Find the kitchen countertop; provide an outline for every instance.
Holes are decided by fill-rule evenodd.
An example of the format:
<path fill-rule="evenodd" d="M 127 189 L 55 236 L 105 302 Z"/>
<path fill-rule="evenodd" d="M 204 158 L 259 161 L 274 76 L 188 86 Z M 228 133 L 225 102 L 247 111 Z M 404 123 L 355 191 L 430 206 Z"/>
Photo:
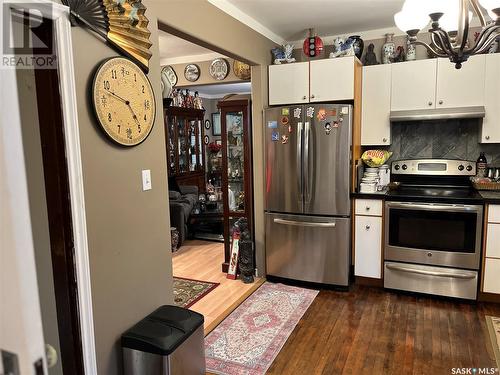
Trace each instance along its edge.
<path fill-rule="evenodd" d="M 477 192 L 479 193 L 485 203 L 494 204 L 500 204 L 500 191 L 481 191 Z"/>

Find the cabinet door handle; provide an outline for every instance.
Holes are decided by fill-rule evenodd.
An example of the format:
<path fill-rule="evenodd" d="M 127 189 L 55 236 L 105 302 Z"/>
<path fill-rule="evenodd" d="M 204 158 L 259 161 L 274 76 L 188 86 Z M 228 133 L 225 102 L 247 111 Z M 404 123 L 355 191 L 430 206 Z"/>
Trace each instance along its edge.
<path fill-rule="evenodd" d="M 440 105 L 443 104 L 443 100 L 440 100 L 439 103 Z"/>
<path fill-rule="evenodd" d="M 386 143 L 387 142 L 387 138 L 383 138 L 383 142 Z"/>
<path fill-rule="evenodd" d="M 303 95 L 302 100 L 306 100 L 307 98 L 308 97 L 304 96 Z"/>
<path fill-rule="evenodd" d="M 367 231 L 368 230 L 370 229 L 370 225 L 366 225 L 365 227 Z"/>
<path fill-rule="evenodd" d="M 314 99 L 315 97 L 314 93 L 313 95 L 312 93 L 311 98 Z"/>
<path fill-rule="evenodd" d="M 371 209 L 369 208 L 371 207 L 367 206 L 364 208 L 368 211 Z"/>
<path fill-rule="evenodd" d="M 429 101 L 428 104 L 430 106 L 432 106 L 432 101 Z"/>
<path fill-rule="evenodd" d="M 490 138 L 490 136 L 488 135 L 484 137 L 486 138 L 484 139 L 489 140 Z"/>

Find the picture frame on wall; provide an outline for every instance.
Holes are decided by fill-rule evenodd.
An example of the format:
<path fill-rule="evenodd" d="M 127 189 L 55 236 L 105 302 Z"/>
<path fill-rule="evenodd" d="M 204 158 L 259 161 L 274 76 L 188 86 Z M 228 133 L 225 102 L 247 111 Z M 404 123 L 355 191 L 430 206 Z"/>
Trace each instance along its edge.
<path fill-rule="evenodd" d="M 222 140 L 217 140 L 214 142 L 218 145 L 222 145 Z"/>
<path fill-rule="evenodd" d="M 219 111 L 214 113 L 212 113 L 212 135 L 215 136 L 221 136 L 221 120 Z"/>

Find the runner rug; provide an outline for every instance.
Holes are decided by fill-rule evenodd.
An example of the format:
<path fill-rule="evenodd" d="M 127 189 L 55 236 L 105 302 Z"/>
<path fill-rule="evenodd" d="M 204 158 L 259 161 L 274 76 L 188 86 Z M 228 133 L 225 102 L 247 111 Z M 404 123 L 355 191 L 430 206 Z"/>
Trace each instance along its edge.
<path fill-rule="evenodd" d="M 211 282 L 190 279 L 177 277 L 173 277 L 174 304 L 181 307 L 188 308 L 205 296 L 220 284 Z"/>
<path fill-rule="evenodd" d="M 490 337 L 497 364 L 497 367 L 500 371 L 500 318 L 498 317 L 486 316 L 487 324 Z"/>
<path fill-rule="evenodd" d="M 225 319 L 222 323 L 205 338 L 205 347 L 207 372 L 216 374 L 231 375 L 258 375 L 265 374 L 297 324 L 317 295 L 318 291 L 266 282 Z"/>

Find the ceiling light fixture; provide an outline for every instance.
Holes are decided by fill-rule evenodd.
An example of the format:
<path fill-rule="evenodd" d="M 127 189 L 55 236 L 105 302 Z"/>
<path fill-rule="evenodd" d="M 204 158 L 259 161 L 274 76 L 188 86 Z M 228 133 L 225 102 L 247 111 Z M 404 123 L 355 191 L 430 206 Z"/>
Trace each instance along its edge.
<path fill-rule="evenodd" d="M 406 0 L 401 10 L 393 16 L 397 27 L 408 34 L 410 43 L 423 46 L 437 57 L 447 57 L 454 63 L 456 68 L 460 69 L 463 63 L 472 55 L 484 53 L 500 34 L 500 0 Z M 482 28 L 473 46 L 467 45 L 471 20 L 474 14 L 478 17 Z M 431 44 L 418 40 L 417 33 L 426 26 L 431 22 L 430 32 Z M 492 21 L 487 22 L 488 14 Z"/>

